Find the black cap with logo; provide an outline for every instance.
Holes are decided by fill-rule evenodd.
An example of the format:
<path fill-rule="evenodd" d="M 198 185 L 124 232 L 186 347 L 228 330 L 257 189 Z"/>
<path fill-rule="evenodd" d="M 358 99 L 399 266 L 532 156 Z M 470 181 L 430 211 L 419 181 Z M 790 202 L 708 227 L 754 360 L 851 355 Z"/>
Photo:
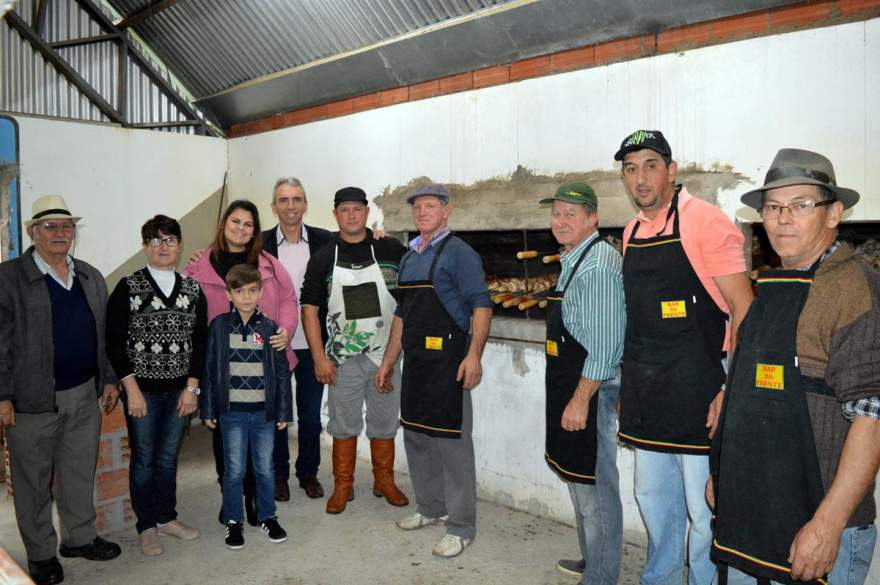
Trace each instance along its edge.
<path fill-rule="evenodd" d="M 672 154 L 670 145 L 660 131 L 656 130 L 637 130 L 625 138 L 622 142 L 620 148 L 613 157 L 616 161 L 622 161 L 627 153 L 644 149 L 650 149 L 660 154 L 671 158 Z"/>

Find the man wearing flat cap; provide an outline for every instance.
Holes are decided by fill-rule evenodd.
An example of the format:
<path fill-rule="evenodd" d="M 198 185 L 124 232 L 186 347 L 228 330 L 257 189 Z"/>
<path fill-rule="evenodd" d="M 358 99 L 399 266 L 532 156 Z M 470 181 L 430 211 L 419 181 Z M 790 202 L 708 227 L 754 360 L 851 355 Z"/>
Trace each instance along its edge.
<path fill-rule="evenodd" d="M 479 255 L 463 241 L 450 233 L 447 223 L 452 210 L 447 187 L 432 183 L 414 190 L 407 198 L 419 236 L 409 242 L 409 250 L 400 262 L 400 299 L 385 355 L 376 376 L 377 388 L 391 390 L 393 370 L 402 350 L 404 355 L 401 389 L 401 423 L 404 428 L 404 443 L 417 506 L 416 512 L 398 521 L 397 526 L 404 530 L 414 530 L 445 521 L 447 533 L 433 549 L 433 554 L 447 558 L 459 555 L 472 541 L 476 532 L 476 476 L 472 436 L 473 410 L 470 391 L 479 384 L 482 376 L 481 358 L 490 327 L 492 307 Z"/>
<path fill-rule="evenodd" d="M 110 560 L 120 554 L 120 547 L 97 536 L 93 498 L 102 410 L 96 397 L 101 396 L 105 412 L 111 412 L 118 399 L 118 382 L 106 356 L 104 339 L 107 290 L 102 274 L 92 266 L 69 255 L 79 218 L 72 215 L 62 197 L 51 195 L 37 199 L 25 229 L 34 244 L 21 256 L 0 264 L 0 423 L 6 430 L 15 495 L 14 500 L 17 521 L 27 554 L 30 575 L 37 585 L 62 582 L 64 572 L 56 556 L 58 540 L 52 521 L 53 486 L 62 529 L 60 555 L 67 557 L 83 557 L 90 560 Z"/>
<path fill-rule="evenodd" d="M 394 506 L 406 506 L 409 500 L 394 483 L 395 438 L 399 424 L 400 392 L 396 390 L 386 392 L 375 387 L 374 378 L 387 346 L 395 311 L 399 262 L 406 250 L 394 237 L 377 239 L 366 226 L 369 210 L 366 193 L 358 187 L 347 187 L 335 192 L 333 213 L 339 228 L 333 243 L 324 246 L 309 258 L 301 296 L 303 326 L 313 360 L 316 379 L 323 384 L 328 384 L 329 420 L 327 430 L 333 437 L 332 457 L 334 490 L 326 505 L 327 514 L 340 514 L 353 497 L 353 490 L 358 438 L 364 426 L 364 407 L 366 403 L 366 434 L 370 442 L 374 478 L 373 492 Z M 325 323 L 320 323 L 320 314 L 327 314 Z"/>
<path fill-rule="evenodd" d="M 637 130 L 624 139 L 614 158 L 622 162 L 622 181 L 640 213 L 625 227 L 623 273 L 627 315 L 620 396 L 620 439 L 635 449 L 634 493 L 648 534 L 648 559 L 641 575 L 641 585 L 664 585 L 681 580 L 687 558 L 689 585 L 711 585 L 717 571 L 711 560 L 711 513 L 704 496 L 709 470 L 710 439 L 714 431 L 723 398 L 725 353 L 734 351 L 736 331 L 753 297 L 746 269 L 742 233 L 718 207 L 690 195 L 685 187 L 676 183 L 677 168 L 668 142 L 659 130 Z"/>
<path fill-rule="evenodd" d="M 552 204 L 550 224 L 553 235 L 562 248 L 560 276 L 554 291 L 548 296 L 546 324 L 546 420 L 545 459 L 551 469 L 566 483 L 573 503 L 581 555 L 581 560 L 561 560 L 556 564 L 559 571 L 579 578 L 582 585 L 616 585 L 619 579 L 622 541 L 622 510 L 616 461 L 617 403 L 619 396 L 619 366 L 623 349 L 625 322 L 624 296 L 620 254 L 600 237 L 598 230 L 598 199 L 592 188 L 583 182 L 561 185 L 552 198 L 541 199 L 540 204 Z"/>
<path fill-rule="evenodd" d="M 831 161 L 816 152 L 789 148 L 778 151 L 761 187 L 742 195 L 742 202 L 758 210 L 773 249 L 781 259 L 781 269 L 759 274 L 757 299 L 740 327 L 740 340 L 728 380 L 726 397 L 712 451 L 712 481 L 708 485 L 707 498 L 715 502 L 716 525 L 713 555 L 720 567 L 729 566 L 729 583 L 807 583 L 838 585 L 863 585 L 876 541 L 874 483 L 880 464 L 880 308 L 880 274 L 855 256 L 849 244 L 837 240 L 837 227 L 845 210 L 859 202 L 858 192 L 838 186 Z"/>

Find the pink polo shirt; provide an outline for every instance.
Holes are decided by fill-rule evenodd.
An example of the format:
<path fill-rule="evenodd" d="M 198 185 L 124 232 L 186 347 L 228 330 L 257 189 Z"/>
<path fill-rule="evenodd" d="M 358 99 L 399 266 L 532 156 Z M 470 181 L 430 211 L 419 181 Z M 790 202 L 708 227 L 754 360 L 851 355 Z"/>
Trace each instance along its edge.
<path fill-rule="evenodd" d="M 714 281 L 714 277 L 725 276 L 746 271 L 743 234 L 729 218 L 718 207 L 688 194 L 686 188 L 682 187 L 678 203 L 680 235 L 683 249 L 691 265 L 705 289 L 721 310 L 729 315 L 729 307 Z M 625 226 L 623 237 L 624 253 L 636 221 L 641 222 L 636 237 L 645 238 L 671 234 L 674 222 L 672 218 L 664 228 L 668 206 L 653 220 L 649 219 L 641 212 Z M 728 350 L 729 325 L 728 321 L 724 349 Z"/>

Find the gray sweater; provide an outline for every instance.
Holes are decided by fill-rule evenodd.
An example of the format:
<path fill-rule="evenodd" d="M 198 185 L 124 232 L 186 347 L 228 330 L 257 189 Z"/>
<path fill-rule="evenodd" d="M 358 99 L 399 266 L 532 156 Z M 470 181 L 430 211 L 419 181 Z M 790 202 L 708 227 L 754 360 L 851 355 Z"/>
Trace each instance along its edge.
<path fill-rule="evenodd" d="M 45 277 L 38 269 L 33 257 L 34 250 L 32 246 L 20 257 L 0 263 L 0 401 L 12 400 L 17 412 L 36 414 L 54 411 L 56 407 L 53 374 L 54 354 L 51 305 Z M 96 395 L 100 394 L 105 384 L 117 384 L 118 380 L 107 358 L 105 347 L 105 316 L 108 294 L 104 278 L 97 269 L 78 259 L 74 259 L 74 268 L 96 323 L 98 367 L 100 373 L 96 379 Z"/>

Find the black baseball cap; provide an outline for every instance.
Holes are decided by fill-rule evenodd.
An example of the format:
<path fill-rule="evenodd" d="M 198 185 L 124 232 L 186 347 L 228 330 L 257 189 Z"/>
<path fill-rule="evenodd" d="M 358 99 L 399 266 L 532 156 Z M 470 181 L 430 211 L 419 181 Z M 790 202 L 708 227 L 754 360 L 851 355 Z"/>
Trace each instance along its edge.
<path fill-rule="evenodd" d="M 359 202 L 367 205 L 368 203 L 366 193 L 361 189 L 357 187 L 346 187 L 336 191 L 334 199 L 334 209 L 340 204 L 344 202 Z"/>
<path fill-rule="evenodd" d="M 622 142 L 620 148 L 614 155 L 614 159 L 621 162 L 628 153 L 644 149 L 650 149 L 660 154 L 671 158 L 672 154 L 671 147 L 663 135 L 659 130 L 637 130 L 626 137 Z"/>

